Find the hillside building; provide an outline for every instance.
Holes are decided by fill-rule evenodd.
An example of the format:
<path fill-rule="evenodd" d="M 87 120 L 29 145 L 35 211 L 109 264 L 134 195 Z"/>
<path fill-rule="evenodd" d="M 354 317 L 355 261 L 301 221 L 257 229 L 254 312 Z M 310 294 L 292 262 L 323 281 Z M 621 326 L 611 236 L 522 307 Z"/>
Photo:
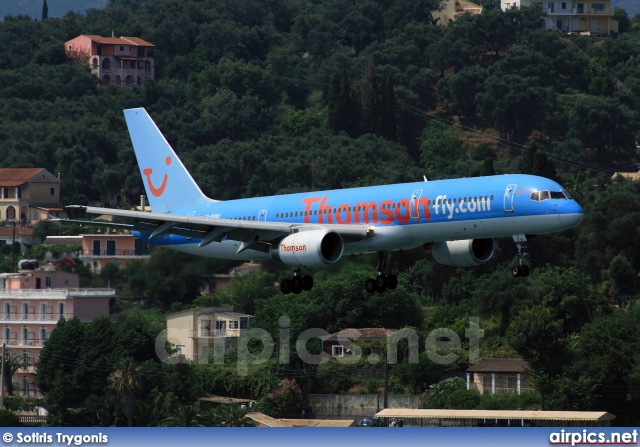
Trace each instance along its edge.
<path fill-rule="evenodd" d="M 0 220 L 19 220 L 25 223 L 29 222 L 33 223 L 52 218 L 62 218 L 66 216 L 60 204 L 60 179 L 43 168 L 2 168 L 0 172 Z"/>
<path fill-rule="evenodd" d="M 115 297 L 115 289 L 79 289 L 79 274 L 56 270 L 52 268 L 42 269 L 0 274 L 0 327 L 2 331 L 2 340 L 9 354 L 19 354 L 26 366 L 18 370 L 12 381 L 15 395 L 42 397 L 35 383 L 36 366 L 42 347 L 61 318 L 70 319 L 76 316 L 83 322 L 90 322 L 98 315 L 109 315 L 111 298 Z"/>
<path fill-rule="evenodd" d="M 432 11 L 432 16 L 438 25 L 445 26 L 451 21 L 454 21 L 458 18 L 466 14 L 482 14 L 482 6 L 469 1 L 459 0 L 444 0 L 440 2 L 440 8 L 436 11 Z"/>
<path fill-rule="evenodd" d="M 613 9 L 610 0 L 577 0 L 555 1 L 523 0 L 501 0 L 501 6 L 503 10 L 525 6 L 539 5 L 545 14 L 545 29 L 560 30 L 570 33 L 596 37 L 609 37 L 618 34 L 618 22 L 613 19 Z"/>
<path fill-rule="evenodd" d="M 154 79 L 154 59 L 150 57 L 149 50 L 155 46 L 137 37 L 103 37 L 95 35 L 81 35 L 65 43 L 65 50 L 68 56 L 81 62 L 89 64 L 92 73 L 98 77 L 105 86 L 111 84 L 128 86 L 137 85 L 143 85 L 145 81 Z"/>

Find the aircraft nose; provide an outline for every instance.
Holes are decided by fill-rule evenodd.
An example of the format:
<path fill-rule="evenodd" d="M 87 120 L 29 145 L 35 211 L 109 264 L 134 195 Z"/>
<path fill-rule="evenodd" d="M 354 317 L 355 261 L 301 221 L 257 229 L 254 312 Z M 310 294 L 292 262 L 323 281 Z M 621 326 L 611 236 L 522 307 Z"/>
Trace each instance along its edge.
<path fill-rule="evenodd" d="M 578 224 L 582 220 L 583 216 L 583 212 L 581 207 L 576 201 L 572 200 L 568 200 L 566 203 L 562 204 L 558 211 L 558 216 L 561 222 L 565 228 L 570 228 Z"/>

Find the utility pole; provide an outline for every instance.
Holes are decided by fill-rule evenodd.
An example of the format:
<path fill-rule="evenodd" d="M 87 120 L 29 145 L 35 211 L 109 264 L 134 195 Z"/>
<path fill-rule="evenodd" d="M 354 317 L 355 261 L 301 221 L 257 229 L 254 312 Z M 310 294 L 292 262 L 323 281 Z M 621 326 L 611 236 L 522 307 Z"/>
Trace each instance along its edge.
<path fill-rule="evenodd" d="M 12 247 L 12 251 L 11 266 L 11 270 L 12 274 L 14 272 L 14 268 L 15 250 L 15 239 L 16 227 L 16 223 L 14 219 L 13 224 L 13 228 Z"/>
<path fill-rule="evenodd" d="M 2 356 L 1 375 L 0 384 L 1 382 L 0 403 L 0 409 L 4 409 L 5 381 L 5 372 L 4 374 L 5 369 L 6 347 L 6 343 L 3 343 L 2 348 Z"/>

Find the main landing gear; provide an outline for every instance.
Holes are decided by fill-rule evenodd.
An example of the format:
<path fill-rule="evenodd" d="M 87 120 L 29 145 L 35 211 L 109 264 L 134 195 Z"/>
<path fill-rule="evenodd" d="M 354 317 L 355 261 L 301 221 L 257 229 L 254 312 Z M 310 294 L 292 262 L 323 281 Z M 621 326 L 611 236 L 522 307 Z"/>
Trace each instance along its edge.
<path fill-rule="evenodd" d="M 294 275 L 291 280 L 286 279 L 281 282 L 280 287 L 283 294 L 290 294 L 288 293 L 300 294 L 303 290 L 308 291 L 313 288 L 313 277 L 306 275 L 303 276 L 299 268 L 294 270 Z"/>
<path fill-rule="evenodd" d="M 513 239 L 516 244 L 517 248 L 518 264 L 512 268 L 512 273 L 513 277 L 526 277 L 529 275 L 530 269 L 528 265 L 524 264 L 524 259 L 529 259 L 530 257 L 529 252 L 528 254 L 527 240 L 525 235 L 513 235 Z"/>
<path fill-rule="evenodd" d="M 365 290 L 370 293 L 378 292 L 382 293 L 387 289 L 395 289 L 398 284 L 397 276 L 392 274 L 385 274 L 388 270 L 388 265 L 390 256 L 388 252 L 378 252 L 378 275 L 375 279 L 371 278 L 367 279 L 365 283 Z"/>

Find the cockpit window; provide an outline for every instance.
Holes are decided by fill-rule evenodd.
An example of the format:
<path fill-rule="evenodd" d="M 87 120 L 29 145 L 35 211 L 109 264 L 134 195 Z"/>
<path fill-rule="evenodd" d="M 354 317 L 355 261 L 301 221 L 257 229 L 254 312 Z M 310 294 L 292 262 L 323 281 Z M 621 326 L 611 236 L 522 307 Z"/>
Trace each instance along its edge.
<path fill-rule="evenodd" d="M 554 199 L 566 199 L 566 198 L 563 192 L 561 191 L 550 191 L 551 198 Z"/>
<path fill-rule="evenodd" d="M 531 193 L 530 200 L 535 201 L 542 201 L 552 199 L 571 199 L 571 196 L 565 191 L 539 191 Z"/>

